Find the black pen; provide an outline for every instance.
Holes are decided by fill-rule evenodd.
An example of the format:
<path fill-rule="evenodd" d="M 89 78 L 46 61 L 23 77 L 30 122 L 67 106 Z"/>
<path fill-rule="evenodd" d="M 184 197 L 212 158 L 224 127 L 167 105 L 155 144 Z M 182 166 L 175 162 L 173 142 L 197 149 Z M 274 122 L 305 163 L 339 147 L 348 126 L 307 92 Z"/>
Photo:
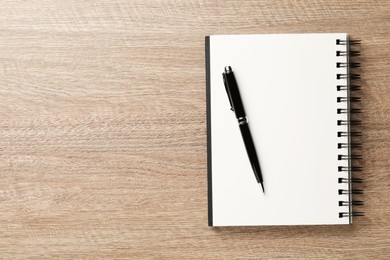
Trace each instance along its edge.
<path fill-rule="evenodd" d="M 248 122 L 243 105 L 242 101 L 236 81 L 234 74 L 230 66 L 225 66 L 225 72 L 222 74 L 225 87 L 230 103 L 232 112 L 234 110 L 238 122 L 241 133 L 245 146 L 253 171 L 257 181 L 261 186 L 264 193 L 265 193 L 264 188 L 262 175 L 258 158 L 256 151 L 251 134 L 249 129 Z"/>

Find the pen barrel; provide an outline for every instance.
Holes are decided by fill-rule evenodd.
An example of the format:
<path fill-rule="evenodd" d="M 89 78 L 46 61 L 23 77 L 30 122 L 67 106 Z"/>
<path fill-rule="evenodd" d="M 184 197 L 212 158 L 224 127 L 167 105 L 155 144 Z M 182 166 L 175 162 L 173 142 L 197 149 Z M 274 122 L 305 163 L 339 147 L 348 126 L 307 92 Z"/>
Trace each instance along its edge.
<path fill-rule="evenodd" d="M 262 174 L 257 154 L 249 127 L 247 123 L 243 123 L 245 124 L 240 124 L 239 126 L 244 143 L 250 163 L 255 176 L 258 183 L 264 182 L 263 181 Z"/>
<path fill-rule="evenodd" d="M 228 93 L 231 103 L 233 110 L 235 113 L 237 119 L 246 116 L 242 100 L 234 74 L 231 70 L 229 73 L 226 73 L 226 80 L 228 83 Z"/>

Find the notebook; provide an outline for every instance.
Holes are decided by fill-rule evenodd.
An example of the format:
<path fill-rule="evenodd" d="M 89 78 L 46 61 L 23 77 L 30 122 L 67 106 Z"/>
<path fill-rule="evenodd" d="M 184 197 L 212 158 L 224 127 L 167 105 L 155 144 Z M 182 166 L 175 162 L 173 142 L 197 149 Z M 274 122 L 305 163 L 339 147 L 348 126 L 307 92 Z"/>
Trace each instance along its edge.
<path fill-rule="evenodd" d="M 359 178 L 352 178 L 352 171 L 361 169 L 352 165 L 352 160 L 361 158 L 352 153 L 351 148 L 360 144 L 352 143 L 351 137 L 361 133 L 351 131 L 351 125 L 360 123 L 350 118 L 351 113 L 361 112 L 352 106 L 352 102 L 356 102 L 361 99 L 351 95 L 352 91 L 360 89 L 351 81 L 359 79 L 359 75 L 350 73 L 350 67 L 357 67 L 359 63 L 352 63 L 349 58 L 360 53 L 351 49 L 360 42 L 349 40 L 347 33 L 325 33 L 319 34 L 222 35 L 207 36 L 205 40 L 206 58 L 207 125 L 208 169 L 208 226 L 302 225 L 351 224 L 353 215 L 359 215 L 363 213 L 352 211 L 352 204 L 361 205 L 362 201 L 352 200 L 352 193 L 361 193 L 361 190 L 352 188 L 352 182 L 361 182 Z M 258 184 L 251 167 L 234 113 L 230 109 L 229 99 L 225 90 L 222 74 L 226 66 L 230 66 L 234 72 L 244 106 L 263 175 L 265 190 L 265 195 Z"/>

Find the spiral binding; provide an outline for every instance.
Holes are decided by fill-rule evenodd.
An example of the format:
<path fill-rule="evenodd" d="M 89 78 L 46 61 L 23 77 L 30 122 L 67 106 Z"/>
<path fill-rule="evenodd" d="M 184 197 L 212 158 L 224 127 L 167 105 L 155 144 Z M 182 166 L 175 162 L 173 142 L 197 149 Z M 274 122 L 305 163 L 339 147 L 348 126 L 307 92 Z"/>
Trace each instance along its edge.
<path fill-rule="evenodd" d="M 364 212 L 351 212 L 353 213 L 347 212 L 340 212 L 339 215 L 340 218 L 347 217 L 360 216 L 364 216 Z"/>
<path fill-rule="evenodd" d="M 337 114 L 345 114 L 343 113 L 350 114 L 356 113 L 360 113 L 363 111 L 360 109 L 337 109 Z"/>
<path fill-rule="evenodd" d="M 360 143 L 338 143 L 338 149 L 347 148 L 362 148 L 362 144 Z"/>
<path fill-rule="evenodd" d="M 361 90 L 361 86 L 355 85 L 337 85 L 337 89 L 338 91 L 343 90 L 349 90 L 354 91 Z"/>
<path fill-rule="evenodd" d="M 346 79 L 355 80 L 360 79 L 360 75 L 358 74 L 337 74 L 337 79 Z"/>
<path fill-rule="evenodd" d="M 338 160 L 356 160 L 361 159 L 363 158 L 359 155 L 338 155 Z"/>
<path fill-rule="evenodd" d="M 353 167 L 339 166 L 338 167 L 338 171 L 341 172 L 347 172 L 354 171 L 356 172 L 364 170 L 361 168 L 363 167 L 355 167 L 357 166 Z"/>
<path fill-rule="evenodd" d="M 348 57 L 360 56 L 361 53 L 358 51 L 337 51 L 336 54 L 336 56 L 350 56 Z"/>
<path fill-rule="evenodd" d="M 348 182 L 357 183 L 362 183 L 363 181 L 362 179 L 358 178 L 350 178 L 352 179 L 346 178 L 339 178 L 338 181 L 338 183 L 350 183 Z"/>
<path fill-rule="evenodd" d="M 338 103 L 345 102 L 354 103 L 361 102 L 361 98 L 359 97 L 337 97 L 337 101 Z"/>
<path fill-rule="evenodd" d="M 336 134 L 338 134 L 338 137 L 342 137 L 355 136 L 362 136 L 362 133 L 360 132 L 344 132 L 340 131 Z"/>
<path fill-rule="evenodd" d="M 349 40 L 343 40 L 337 39 L 336 42 L 337 45 L 356 45 L 361 44 L 361 40 L 353 40 L 347 39 Z"/>
<path fill-rule="evenodd" d="M 337 120 L 337 125 L 360 125 L 362 124 L 361 120 Z"/>
<path fill-rule="evenodd" d="M 351 201 L 353 202 L 345 201 L 339 201 L 339 206 L 343 206 L 356 205 L 364 205 L 364 202 L 362 201 Z"/>
<path fill-rule="evenodd" d="M 350 63 L 346 62 L 348 63 L 342 62 L 337 62 L 336 65 L 337 68 L 341 68 L 345 67 L 354 68 L 360 67 L 360 63 L 348 62 Z"/>
<path fill-rule="evenodd" d="M 362 200 L 352 200 L 352 195 L 358 195 L 363 194 L 363 190 L 352 188 L 352 184 L 359 184 L 364 181 L 360 178 L 352 177 L 352 173 L 363 171 L 362 167 L 352 166 L 352 161 L 362 159 L 361 155 L 352 154 L 350 149 L 354 148 L 361 149 L 363 145 L 359 142 L 352 142 L 352 137 L 358 137 L 363 134 L 359 131 L 351 131 L 351 126 L 357 126 L 362 124 L 362 120 L 351 120 L 350 115 L 362 113 L 362 110 L 357 108 L 351 108 L 351 104 L 361 102 L 361 98 L 349 95 L 353 92 L 361 90 L 361 86 L 354 84 L 350 84 L 351 81 L 356 81 L 361 79 L 360 74 L 353 73 L 349 73 L 349 70 L 355 68 L 360 68 L 360 62 L 352 62 L 348 59 L 352 57 L 356 57 L 361 55 L 360 51 L 350 50 L 350 46 L 362 44 L 360 40 L 346 40 L 336 39 L 336 45 L 345 46 L 346 50 L 337 50 L 335 55 L 340 57 L 344 56 L 347 57 L 347 62 L 336 62 L 336 68 L 346 68 L 348 72 L 346 73 L 338 73 L 336 76 L 337 80 L 346 80 L 348 85 L 337 85 L 337 91 L 346 91 L 347 94 L 337 98 L 337 103 L 347 103 L 347 108 L 337 108 L 337 114 L 343 115 L 341 114 L 347 115 L 347 120 L 337 120 L 337 126 L 347 126 L 349 131 L 338 131 L 337 136 L 341 138 L 347 138 L 349 142 L 338 142 L 338 149 L 348 149 L 349 151 L 348 155 L 339 154 L 337 159 L 341 161 L 344 160 L 348 162 L 348 166 L 338 166 L 338 171 L 342 175 L 338 179 L 338 183 L 349 184 L 348 189 L 338 189 L 338 195 L 348 195 L 348 201 L 342 200 L 338 202 L 340 207 L 348 207 L 349 211 L 347 212 L 339 212 L 339 218 L 349 218 L 351 224 L 353 216 L 364 216 L 364 212 L 353 211 L 351 206 L 360 206 L 364 204 Z M 344 175 L 348 172 L 348 176 Z"/>
<path fill-rule="evenodd" d="M 339 195 L 346 194 L 363 194 L 363 190 L 357 189 L 347 190 L 339 189 Z"/>

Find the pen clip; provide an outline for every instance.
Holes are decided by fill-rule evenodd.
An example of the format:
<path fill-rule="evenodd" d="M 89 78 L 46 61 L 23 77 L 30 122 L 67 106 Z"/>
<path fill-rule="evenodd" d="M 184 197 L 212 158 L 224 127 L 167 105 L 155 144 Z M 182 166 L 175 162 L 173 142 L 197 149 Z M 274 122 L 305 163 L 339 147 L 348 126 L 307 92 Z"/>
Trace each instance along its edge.
<path fill-rule="evenodd" d="M 228 83 L 226 75 L 226 73 L 222 73 L 223 77 L 223 81 L 225 86 L 225 89 L 227 93 L 229 101 L 231 108 L 232 111 L 234 111 L 233 104 L 232 105 L 231 95 L 229 89 Z"/>

